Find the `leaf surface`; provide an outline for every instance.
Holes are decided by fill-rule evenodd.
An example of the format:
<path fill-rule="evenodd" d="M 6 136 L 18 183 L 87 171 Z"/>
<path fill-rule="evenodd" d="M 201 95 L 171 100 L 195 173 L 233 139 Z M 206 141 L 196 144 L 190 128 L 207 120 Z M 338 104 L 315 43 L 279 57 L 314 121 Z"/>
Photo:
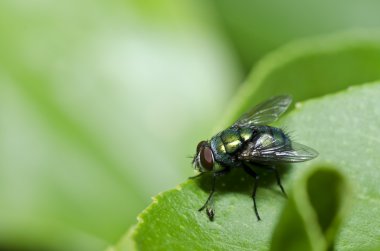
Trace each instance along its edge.
<path fill-rule="evenodd" d="M 326 163 L 335 167 L 353 182 L 354 203 L 348 216 L 343 223 L 342 230 L 335 241 L 338 250 L 353 250 L 380 245 L 380 223 L 375 220 L 380 213 L 380 189 L 378 185 L 380 157 L 377 153 L 380 151 L 379 141 L 376 135 L 380 126 L 380 83 L 351 88 L 340 93 L 301 103 L 287 116 L 281 121 L 281 125 L 295 131 L 293 138 L 318 150 L 320 154 L 317 160 L 279 168 L 283 184 L 286 190 L 297 189 L 297 182 L 313 163 Z M 268 250 L 272 234 L 276 227 L 277 221 L 286 201 L 275 184 L 273 176 L 263 173 L 257 196 L 257 201 L 262 220 L 258 223 L 254 214 L 250 197 L 253 181 L 240 170 L 235 170 L 230 174 L 219 179 L 215 199 L 216 214 L 214 222 L 210 222 L 205 213 L 196 211 L 206 200 L 211 185 L 209 176 L 204 176 L 195 181 L 190 180 L 182 184 L 175 189 L 161 194 L 154 198 L 154 203 L 139 216 L 139 222 L 133 232 L 128 237 L 138 250 Z"/>
<path fill-rule="evenodd" d="M 298 181 L 280 217 L 279 222 L 275 228 L 271 243 L 271 251 L 298 251 L 311 250 L 316 251 L 331 250 L 342 219 L 349 208 L 348 201 L 350 193 L 350 188 L 345 178 L 338 171 L 325 166 L 321 166 L 313 170 Z"/>

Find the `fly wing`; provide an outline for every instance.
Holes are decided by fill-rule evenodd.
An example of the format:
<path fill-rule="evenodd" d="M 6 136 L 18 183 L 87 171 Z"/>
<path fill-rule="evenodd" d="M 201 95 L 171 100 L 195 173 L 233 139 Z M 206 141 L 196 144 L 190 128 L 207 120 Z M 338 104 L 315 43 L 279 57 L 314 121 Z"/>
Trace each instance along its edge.
<path fill-rule="evenodd" d="M 240 160 L 252 162 L 271 163 L 291 163 L 302 162 L 313 159 L 318 156 L 318 152 L 311 148 L 302 144 L 294 142 L 287 142 L 289 143 L 277 144 L 273 143 L 272 145 L 261 148 L 259 147 L 255 147 L 254 144 L 249 144 L 246 149 L 243 150 L 239 157 Z"/>
<path fill-rule="evenodd" d="M 239 126 L 260 125 L 266 125 L 271 123 L 277 120 L 288 108 L 292 101 L 291 97 L 287 95 L 279 95 L 281 96 L 276 96 L 269 99 L 261 103 L 254 107 L 248 112 L 242 115 L 234 124 Z"/>

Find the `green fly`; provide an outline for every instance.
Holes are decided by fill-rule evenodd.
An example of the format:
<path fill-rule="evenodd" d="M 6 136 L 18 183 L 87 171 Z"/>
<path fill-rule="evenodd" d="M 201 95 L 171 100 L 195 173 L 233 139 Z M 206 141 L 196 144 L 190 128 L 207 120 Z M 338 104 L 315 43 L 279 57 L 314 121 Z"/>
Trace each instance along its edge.
<path fill-rule="evenodd" d="M 285 196 L 286 194 L 281 182 L 276 166 L 283 163 L 291 163 L 307 161 L 317 157 L 318 153 L 314 149 L 292 141 L 288 135 L 281 128 L 272 127 L 267 125 L 277 120 L 288 108 L 292 101 L 292 97 L 285 95 L 273 97 L 254 107 L 248 112 L 243 115 L 232 125 L 228 128 L 218 133 L 208 141 L 201 141 L 197 146 L 195 155 L 193 159 L 194 168 L 200 172 L 200 174 L 190 178 L 194 178 L 208 172 L 212 174 L 212 186 L 211 191 L 206 201 L 199 211 L 206 209 L 208 217 L 212 221 L 215 213 L 213 207 L 212 199 L 215 191 L 217 177 L 227 174 L 232 168 L 241 168 L 254 179 L 252 196 L 254 209 L 257 220 L 261 220 L 260 219 L 256 203 L 256 191 L 258 186 L 259 176 L 254 169 L 257 168 L 275 173 L 276 180 L 278 185 Z"/>

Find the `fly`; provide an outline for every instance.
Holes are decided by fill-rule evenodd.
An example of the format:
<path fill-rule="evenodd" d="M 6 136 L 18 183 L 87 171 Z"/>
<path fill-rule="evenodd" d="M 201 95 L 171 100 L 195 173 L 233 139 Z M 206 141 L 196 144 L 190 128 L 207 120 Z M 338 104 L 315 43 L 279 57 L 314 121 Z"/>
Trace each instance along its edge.
<path fill-rule="evenodd" d="M 216 134 L 208 141 L 201 141 L 197 146 L 195 155 L 193 159 L 194 168 L 200 172 L 200 174 L 190 178 L 194 178 L 208 172 L 212 174 L 212 187 L 209 195 L 206 201 L 199 211 L 206 210 L 209 220 L 213 220 L 215 213 L 212 202 L 218 177 L 228 174 L 231 169 L 236 168 L 241 168 L 254 179 L 252 195 L 254 209 L 257 220 L 261 219 L 258 212 L 256 201 L 256 193 L 260 176 L 253 170 L 257 168 L 274 173 L 278 185 L 285 196 L 287 196 L 281 182 L 279 174 L 276 168 L 277 164 L 302 162 L 310 160 L 318 156 L 318 152 L 307 146 L 292 141 L 288 135 L 283 130 L 279 128 L 269 126 L 267 125 L 277 120 L 288 108 L 292 101 L 292 97 L 285 95 L 273 97 L 254 107 L 248 112 L 243 115 L 232 125 L 228 128 Z"/>

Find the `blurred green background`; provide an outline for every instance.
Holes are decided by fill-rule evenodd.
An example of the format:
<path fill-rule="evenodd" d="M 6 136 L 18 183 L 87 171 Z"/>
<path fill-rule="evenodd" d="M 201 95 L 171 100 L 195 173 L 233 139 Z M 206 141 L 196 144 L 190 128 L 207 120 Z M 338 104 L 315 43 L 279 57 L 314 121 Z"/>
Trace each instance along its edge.
<path fill-rule="evenodd" d="M 254 1 L 201 0 L 93 1 L 1 0 L 0 6 L 0 250 L 100 250 L 117 241 L 128 228 L 136 222 L 136 215 L 150 203 L 150 198 L 159 192 L 173 187 L 193 174 L 188 156 L 192 155 L 199 140 L 209 137 L 211 131 L 222 118 L 229 101 L 254 64 L 269 52 L 286 43 L 299 38 L 351 29 L 380 28 L 380 2 L 376 1 Z"/>

